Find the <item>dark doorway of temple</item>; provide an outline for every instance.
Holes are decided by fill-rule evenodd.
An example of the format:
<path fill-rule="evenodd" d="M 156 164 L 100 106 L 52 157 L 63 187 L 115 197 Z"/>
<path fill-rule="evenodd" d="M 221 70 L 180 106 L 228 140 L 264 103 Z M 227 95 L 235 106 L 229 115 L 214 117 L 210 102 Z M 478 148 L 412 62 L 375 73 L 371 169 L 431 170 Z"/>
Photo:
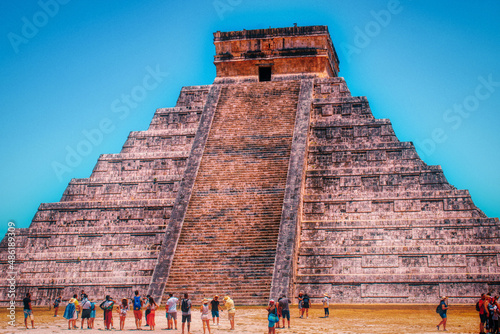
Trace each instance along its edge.
<path fill-rule="evenodd" d="M 271 81 L 271 67 L 259 67 L 259 80 L 260 82 L 267 81 Z"/>

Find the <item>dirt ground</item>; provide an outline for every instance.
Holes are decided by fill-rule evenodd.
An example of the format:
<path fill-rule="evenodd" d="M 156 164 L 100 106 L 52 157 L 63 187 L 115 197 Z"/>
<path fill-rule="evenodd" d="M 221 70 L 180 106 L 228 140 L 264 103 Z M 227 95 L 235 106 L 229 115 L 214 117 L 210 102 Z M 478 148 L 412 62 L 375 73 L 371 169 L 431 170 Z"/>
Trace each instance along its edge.
<path fill-rule="evenodd" d="M 301 319 L 296 305 L 291 307 L 291 329 L 276 329 L 276 333 L 283 334 L 344 333 L 437 333 L 436 325 L 440 322 L 440 317 L 435 311 L 436 305 L 405 305 L 385 304 L 351 305 L 330 305 L 330 318 L 323 318 L 324 312 L 322 308 L 314 307 L 309 311 L 309 317 Z M 237 307 L 235 331 L 230 331 L 226 312 L 221 312 L 220 326 L 211 326 L 211 333 L 229 333 L 233 334 L 254 333 L 268 333 L 267 324 L 267 313 L 264 307 Z M 474 305 L 451 305 L 448 314 L 447 333 L 478 333 L 479 318 L 475 309 Z M 51 333 L 68 332 L 68 322 L 60 316 L 54 319 L 53 311 L 42 307 L 34 309 L 36 330 L 31 329 L 26 332 L 45 334 Z M 7 310 L 3 307 L 0 311 L 0 333 L 18 333 L 26 331 L 24 324 L 24 316 L 21 307 L 16 313 L 16 328 L 8 325 Z M 166 331 L 165 309 L 163 307 L 156 311 L 156 325 L 155 332 L 168 333 L 181 333 L 180 316 L 178 320 L 178 330 Z M 198 309 L 193 309 L 191 333 L 203 333 L 202 323 Z M 94 330 L 84 329 L 83 333 L 104 333 L 102 310 L 98 310 Z M 128 312 L 124 332 L 136 331 L 132 312 Z M 119 320 L 118 313 L 114 311 L 114 327 L 119 329 Z M 61 316 L 64 310 L 64 306 L 59 309 Z M 76 323 L 80 326 L 80 320 Z"/>

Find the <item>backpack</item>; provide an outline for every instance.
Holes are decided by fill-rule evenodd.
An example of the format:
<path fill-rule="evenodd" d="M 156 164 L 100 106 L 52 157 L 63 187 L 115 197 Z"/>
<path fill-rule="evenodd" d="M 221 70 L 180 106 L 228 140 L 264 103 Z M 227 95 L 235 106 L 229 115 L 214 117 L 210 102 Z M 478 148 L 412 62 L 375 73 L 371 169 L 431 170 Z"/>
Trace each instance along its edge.
<path fill-rule="evenodd" d="M 134 310 L 140 310 L 142 305 L 141 304 L 141 297 L 139 296 L 134 296 L 133 307 Z"/>
<path fill-rule="evenodd" d="M 181 307 L 181 311 L 184 312 L 189 312 L 189 308 L 188 301 L 187 299 L 182 299 Z"/>
<path fill-rule="evenodd" d="M 481 311 L 479 303 L 481 301 L 479 301 L 477 302 L 475 308 L 476 306 L 476 311 L 479 311 L 477 312 Z"/>
<path fill-rule="evenodd" d="M 436 311 L 436 313 L 440 314 L 441 312 L 442 314 L 442 308 L 441 303 L 437 306 Z"/>

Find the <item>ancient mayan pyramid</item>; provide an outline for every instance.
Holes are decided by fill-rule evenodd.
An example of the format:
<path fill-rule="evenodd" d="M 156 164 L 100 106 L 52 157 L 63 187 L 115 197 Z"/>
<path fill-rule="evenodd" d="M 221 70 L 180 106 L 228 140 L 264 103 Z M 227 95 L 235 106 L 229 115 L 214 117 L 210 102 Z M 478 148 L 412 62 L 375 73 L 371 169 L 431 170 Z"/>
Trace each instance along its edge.
<path fill-rule="evenodd" d="M 352 97 L 344 79 L 338 76 L 339 61 L 326 26 L 310 26 L 214 33 L 216 77 L 212 85 L 183 87 L 175 107 L 158 109 L 147 131 L 131 132 L 120 153 L 101 155 L 90 177 L 71 180 L 59 203 L 41 204 L 29 228 L 18 231 L 18 296 L 29 290 L 40 305 L 62 292 L 65 299 L 82 288 L 96 299 L 108 294 L 118 298 L 130 296 L 135 289 L 160 297 L 164 292 L 191 293 L 195 302 L 206 296 L 230 293 L 238 304 L 263 304 L 269 296 L 285 293 L 291 296 L 303 289 L 316 299 L 326 292 L 337 302 L 434 302 L 439 295 L 447 295 L 455 302 L 466 302 L 488 290 L 499 290 L 499 219 L 488 218 L 473 203 L 467 190 L 457 190 L 447 182 L 440 167 L 426 165 L 418 156 L 412 143 L 398 141 L 388 119 L 374 119 L 366 97 Z M 2 243 L 2 268 L 6 268 L 6 239 Z M 0 291 L 0 302 L 8 301 L 4 285 Z"/>

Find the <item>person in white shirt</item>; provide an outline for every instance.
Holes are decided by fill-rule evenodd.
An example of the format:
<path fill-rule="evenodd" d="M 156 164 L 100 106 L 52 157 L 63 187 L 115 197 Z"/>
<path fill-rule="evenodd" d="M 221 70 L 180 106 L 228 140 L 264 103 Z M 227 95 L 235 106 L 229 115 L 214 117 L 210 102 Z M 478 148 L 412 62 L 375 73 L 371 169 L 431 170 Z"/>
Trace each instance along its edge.
<path fill-rule="evenodd" d="M 172 293 L 169 293 L 169 298 L 167 301 L 167 314 L 166 312 L 168 326 L 167 329 L 174 329 L 173 326 L 175 323 L 175 330 L 177 330 L 177 312 L 176 307 L 179 301 L 178 298 L 174 297 Z"/>

